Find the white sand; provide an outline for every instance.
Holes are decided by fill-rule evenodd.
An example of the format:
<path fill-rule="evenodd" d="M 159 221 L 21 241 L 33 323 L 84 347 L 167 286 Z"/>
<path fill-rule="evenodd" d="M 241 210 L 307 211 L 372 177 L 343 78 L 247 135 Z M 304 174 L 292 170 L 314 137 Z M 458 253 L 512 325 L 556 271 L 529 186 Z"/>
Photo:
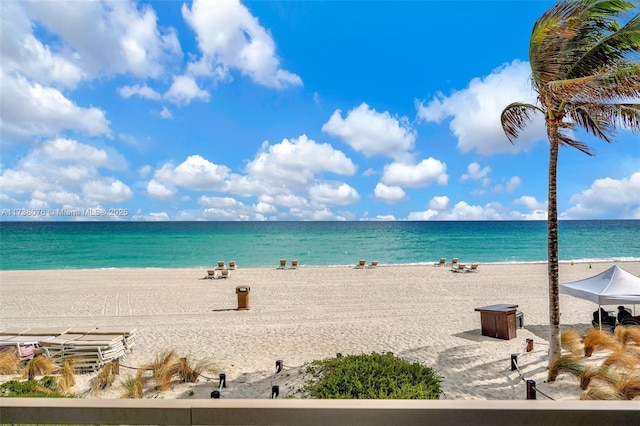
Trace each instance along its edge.
<path fill-rule="evenodd" d="M 272 385 L 280 385 L 280 398 L 294 393 L 305 382 L 298 367 L 311 361 L 337 355 L 390 351 L 403 358 L 430 366 L 443 376 L 443 387 L 447 399 L 525 399 L 525 385 L 518 374 L 510 370 L 511 354 L 524 352 L 527 339 L 534 339 L 534 351 L 520 357 L 521 370 L 526 378 L 535 380 L 537 388 L 556 399 L 578 399 L 581 393 L 574 378 L 562 374 L 555 383 L 545 383 L 548 345 L 548 293 L 546 264 L 480 265 L 478 273 L 452 273 L 447 267 L 421 266 L 380 266 L 375 269 L 301 267 L 295 270 L 278 270 L 274 268 L 236 269 L 227 280 L 202 280 L 208 272 L 198 269 L 128 269 L 0 272 L 0 327 L 110 327 L 137 328 L 136 350 L 122 361 L 123 366 L 137 367 L 172 349 L 194 361 L 205 359 L 216 364 L 217 370 L 203 373 L 214 380 L 176 386 L 168 392 L 148 391 L 147 397 L 180 398 L 207 398 L 217 386 L 218 373 L 226 373 L 228 387 L 222 391 L 222 398 L 270 398 Z M 506 341 L 480 335 L 480 315 L 474 308 L 499 303 L 515 303 L 524 314 L 525 329 L 517 329 L 517 338 Z M 583 334 L 590 327 L 591 313 L 597 308 L 596 304 L 561 294 L 562 330 L 573 329 Z M 560 282 L 568 282 L 589 277 L 610 267 L 611 263 L 560 264 Z M 237 311 L 236 286 L 250 286 L 249 310 Z M 93 374 L 80 375 L 74 392 L 84 394 Z M 631 273 L 640 274 L 640 262 L 617 263 Z M 120 390 L 114 389 L 91 397 L 118 398 Z M 275 375 L 276 361 L 282 359 L 283 371 Z M 133 375 L 135 370 L 121 369 L 121 376 Z"/>

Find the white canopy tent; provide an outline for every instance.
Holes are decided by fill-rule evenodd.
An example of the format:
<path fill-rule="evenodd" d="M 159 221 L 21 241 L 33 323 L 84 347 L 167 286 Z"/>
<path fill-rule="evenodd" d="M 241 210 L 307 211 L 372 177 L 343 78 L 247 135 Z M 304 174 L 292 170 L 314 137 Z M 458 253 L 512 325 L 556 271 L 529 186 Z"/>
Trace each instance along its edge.
<path fill-rule="evenodd" d="M 626 303 L 634 305 L 634 316 L 635 314 L 635 304 L 640 303 L 640 277 L 636 276 L 629 272 L 615 265 L 605 271 L 592 277 L 583 280 L 560 284 L 558 292 L 591 301 L 598 304 L 598 312 L 600 312 L 600 306 L 605 305 L 622 304 Z"/>

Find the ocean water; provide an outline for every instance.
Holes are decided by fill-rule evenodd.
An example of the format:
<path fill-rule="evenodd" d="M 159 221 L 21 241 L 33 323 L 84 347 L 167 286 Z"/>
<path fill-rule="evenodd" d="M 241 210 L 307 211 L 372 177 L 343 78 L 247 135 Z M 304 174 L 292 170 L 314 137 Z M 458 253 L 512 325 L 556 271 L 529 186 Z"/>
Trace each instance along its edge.
<path fill-rule="evenodd" d="M 0 222 L 0 270 L 28 270 L 83 268 L 153 268 L 212 267 L 219 261 L 235 260 L 239 267 L 275 267 L 281 258 L 298 260 L 301 266 L 328 266 L 355 265 L 359 259 L 377 260 L 382 264 L 417 264 L 432 263 L 443 257 L 458 257 L 463 262 L 500 263 L 545 262 L 547 258 L 547 230 L 545 221 L 463 221 L 457 222 Z M 560 221 L 559 226 L 560 261 L 640 260 L 640 220 L 614 221 Z"/>

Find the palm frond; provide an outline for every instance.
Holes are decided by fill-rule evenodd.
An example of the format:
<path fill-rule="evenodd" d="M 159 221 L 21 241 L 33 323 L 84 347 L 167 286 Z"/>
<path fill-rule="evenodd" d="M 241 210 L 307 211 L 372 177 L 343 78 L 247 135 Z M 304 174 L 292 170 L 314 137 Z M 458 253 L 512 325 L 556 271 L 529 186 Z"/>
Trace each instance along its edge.
<path fill-rule="evenodd" d="M 564 79 L 554 80 L 547 83 L 546 88 L 552 96 L 561 99 L 569 99 L 576 102 L 596 99 L 600 101 L 604 101 L 628 98 L 636 98 L 640 96 L 640 65 L 636 64 L 625 64 L 620 64 L 615 68 L 605 68 L 592 74 L 569 79 Z"/>
<path fill-rule="evenodd" d="M 639 42 L 640 26 L 640 15 L 637 15 L 631 19 L 620 29 L 616 22 L 611 22 L 609 29 L 612 32 L 597 39 L 598 33 L 592 32 L 588 35 L 595 39 L 595 44 L 589 47 L 573 65 L 567 74 L 568 79 L 595 73 L 607 65 L 613 65 L 626 59 L 626 55 L 637 51 Z"/>
<path fill-rule="evenodd" d="M 507 106 L 501 113 L 501 123 L 504 131 L 511 144 L 517 138 L 521 130 L 525 128 L 533 119 L 533 114 L 537 111 L 544 113 L 541 109 L 533 105 L 526 103 L 516 102 Z"/>
<path fill-rule="evenodd" d="M 568 146 L 577 149 L 586 154 L 590 156 L 594 156 L 589 146 L 584 143 L 571 138 L 565 135 L 560 133 L 558 137 L 559 139 L 560 145 L 564 146 Z"/>
<path fill-rule="evenodd" d="M 568 115 L 576 124 L 595 136 L 610 143 L 615 135 L 615 129 L 620 128 L 625 128 L 634 131 L 640 131 L 640 104 L 627 104 L 629 103 L 613 104 L 588 103 L 575 106 L 569 110 Z"/>

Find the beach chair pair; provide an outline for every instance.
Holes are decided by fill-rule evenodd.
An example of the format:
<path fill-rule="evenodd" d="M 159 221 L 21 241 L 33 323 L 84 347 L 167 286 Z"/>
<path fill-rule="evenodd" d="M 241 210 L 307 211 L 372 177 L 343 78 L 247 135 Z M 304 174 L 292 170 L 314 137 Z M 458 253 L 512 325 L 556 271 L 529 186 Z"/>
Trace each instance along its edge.
<path fill-rule="evenodd" d="M 225 266 L 225 262 L 223 261 L 218 261 L 217 266 L 215 269 L 217 270 L 221 270 L 228 269 L 232 270 L 236 269 L 236 262 L 234 261 L 229 261 L 228 266 Z"/>
<path fill-rule="evenodd" d="M 366 260 L 361 259 L 355 267 L 356 269 L 371 268 L 375 268 L 378 266 L 378 262 L 377 260 L 373 261 L 368 265 L 366 264 Z"/>
<path fill-rule="evenodd" d="M 276 268 L 279 269 L 297 269 L 298 265 L 298 260 L 295 260 L 295 259 L 291 261 L 291 266 L 289 267 L 287 267 L 287 263 L 286 259 L 280 259 L 280 265 Z"/>
<path fill-rule="evenodd" d="M 440 258 L 439 262 L 434 263 L 434 266 L 446 266 L 446 258 Z"/>
<path fill-rule="evenodd" d="M 451 271 L 456 272 L 477 272 L 479 264 L 478 263 L 474 263 L 469 266 L 464 265 L 466 264 L 460 263 L 456 263 L 456 265 L 452 267 Z"/>

